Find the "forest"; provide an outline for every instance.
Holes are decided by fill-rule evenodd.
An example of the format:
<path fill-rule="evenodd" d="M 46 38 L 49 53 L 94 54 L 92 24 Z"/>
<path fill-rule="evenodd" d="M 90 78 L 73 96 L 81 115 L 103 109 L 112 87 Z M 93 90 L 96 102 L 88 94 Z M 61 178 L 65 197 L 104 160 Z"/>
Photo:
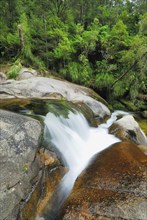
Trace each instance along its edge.
<path fill-rule="evenodd" d="M 0 0 L 0 27 L 1 31 L 0 40 L 0 65 L 9 65 L 10 67 L 8 72 L 9 78 L 16 78 L 18 71 L 24 66 L 38 69 L 45 77 L 48 72 L 54 75 L 72 82 L 92 88 L 107 100 L 128 100 L 139 108 L 144 110 L 144 100 L 147 84 L 147 18 L 147 1 L 145 0 L 47 0 Z"/>

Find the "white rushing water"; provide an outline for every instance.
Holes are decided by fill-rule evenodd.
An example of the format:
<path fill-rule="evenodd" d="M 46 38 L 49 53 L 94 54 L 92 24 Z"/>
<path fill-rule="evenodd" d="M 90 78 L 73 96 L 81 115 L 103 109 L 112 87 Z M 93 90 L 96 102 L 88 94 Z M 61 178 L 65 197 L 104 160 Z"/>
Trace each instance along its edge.
<path fill-rule="evenodd" d="M 110 119 L 108 119 L 106 123 L 102 124 L 96 128 L 90 127 L 86 119 L 81 113 L 77 113 L 69 112 L 67 119 L 62 116 L 56 116 L 52 113 L 47 113 L 45 120 L 46 127 L 45 132 L 45 137 L 50 139 L 50 141 L 55 148 L 59 151 L 62 157 L 65 164 L 69 169 L 68 173 L 64 176 L 57 191 L 59 200 L 53 202 L 57 204 L 57 210 L 69 194 L 73 186 L 76 179 L 82 171 L 86 168 L 89 163 L 91 158 L 97 153 L 103 150 L 114 143 L 121 141 L 113 135 L 108 134 L 108 129 L 117 118 L 118 115 L 122 115 L 129 114 L 121 111 L 117 111 L 112 114 Z M 48 218 L 38 218 L 41 219 L 54 219 L 54 217 L 50 217 Z"/>
<path fill-rule="evenodd" d="M 65 163 L 68 167 L 70 172 L 72 172 L 75 177 L 76 178 L 87 165 L 91 157 L 98 152 L 99 152 L 106 148 L 110 145 L 114 143 L 121 141 L 113 135 L 108 134 L 108 129 L 113 123 L 117 118 L 118 115 L 123 114 L 129 114 L 121 111 L 117 111 L 112 114 L 110 119 L 108 119 L 106 123 L 102 124 L 96 128 L 90 127 L 86 119 L 81 113 L 77 113 L 69 112 L 67 119 L 62 116 L 56 116 L 52 113 L 48 113 L 45 119 L 46 129 L 47 127 L 46 133 L 50 133 L 50 140 L 52 144 L 56 147 L 62 156 Z M 48 134 L 44 135 L 47 136 Z"/>

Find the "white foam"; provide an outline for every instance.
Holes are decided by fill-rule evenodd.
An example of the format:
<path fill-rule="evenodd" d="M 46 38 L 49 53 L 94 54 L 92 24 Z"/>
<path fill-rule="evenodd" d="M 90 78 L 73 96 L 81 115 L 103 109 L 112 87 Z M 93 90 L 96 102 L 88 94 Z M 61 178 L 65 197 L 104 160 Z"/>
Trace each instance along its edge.
<path fill-rule="evenodd" d="M 105 123 L 101 125 L 97 128 L 93 128 L 89 126 L 87 121 L 81 113 L 77 113 L 69 112 L 68 118 L 64 118 L 63 116 L 56 116 L 52 113 L 48 113 L 45 119 L 45 123 L 47 127 L 46 132 L 50 134 L 52 144 L 56 147 L 61 154 L 64 159 L 66 165 L 68 166 L 70 175 L 75 176 L 70 180 L 76 179 L 77 177 L 88 164 L 92 156 L 97 153 L 103 150 L 112 144 L 121 141 L 113 135 L 108 134 L 108 129 L 111 125 L 117 118 L 117 115 L 124 114 L 122 115 L 129 114 L 121 111 L 117 111 L 112 114 L 110 119 Z M 68 181 L 68 185 L 73 185 L 69 183 L 71 181 Z"/>
<path fill-rule="evenodd" d="M 49 211 L 54 215 L 67 197 L 73 187 L 74 183 L 76 179 L 82 171 L 86 168 L 89 163 L 91 158 L 97 153 L 103 150 L 114 143 L 121 141 L 113 135 L 108 134 L 108 129 L 117 118 L 118 115 L 124 115 L 129 114 L 121 111 L 117 111 L 112 114 L 110 119 L 105 123 L 96 128 L 90 127 L 87 121 L 84 116 L 80 113 L 76 112 L 77 113 L 69 112 L 67 119 L 62 116 L 56 116 L 52 113 L 47 113 L 45 120 L 46 129 L 45 130 L 45 137 L 49 140 L 52 145 L 56 147 L 62 156 L 66 165 L 68 166 L 69 170 L 63 178 L 59 186 L 56 191 L 58 195 L 59 201 L 54 201 Z M 54 218 L 49 217 L 53 220 Z"/>

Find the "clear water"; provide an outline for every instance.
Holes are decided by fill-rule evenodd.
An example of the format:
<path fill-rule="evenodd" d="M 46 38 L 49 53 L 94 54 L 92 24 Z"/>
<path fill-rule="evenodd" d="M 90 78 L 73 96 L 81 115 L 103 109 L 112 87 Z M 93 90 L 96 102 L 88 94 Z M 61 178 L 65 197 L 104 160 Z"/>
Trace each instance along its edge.
<path fill-rule="evenodd" d="M 50 142 L 60 153 L 66 166 L 67 166 L 69 170 L 62 180 L 54 194 L 52 198 L 52 204 L 49 205 L 44 212 L 44 216 L 37 219 L 42 220 L 50 220 L 55 219 L 56 212 L 65 200 L 71 191 L 73 186 L 76 179 L 82 171 L 86 168 L 89 163 L 91 158 L 97 153 L 103 150 L 114 143 L 121 141 L 113 135 L 108 134 L 108 129 L 113 123 L 117 118 L 118 115 L 125 115 L 129 113 L 121 111 L 117 111 L 112 114 L 110 119 L 108 119 L 106 123 L 100 125 L 99 127 L 95 128 L 90 127 L 86 119 L 81 113 L 77 113 L 69 112 L 67 119 L 62 116 L 56 116 L 52 113 L 47 113 L 45 120 L 46 129 L 45 130 L 45 136 Z"/>

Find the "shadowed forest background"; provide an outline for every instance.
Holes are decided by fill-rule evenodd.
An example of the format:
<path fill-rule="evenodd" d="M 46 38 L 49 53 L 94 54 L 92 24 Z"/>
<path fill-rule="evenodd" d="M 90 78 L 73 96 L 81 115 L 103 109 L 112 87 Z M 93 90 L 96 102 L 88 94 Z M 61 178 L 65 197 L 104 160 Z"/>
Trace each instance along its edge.
<path fill-rule="evenodd" d="M 44 76 L 49 71 L 59 77 L 92 88 L 107 100 L 121 100 L 118 107 L 121 108 L 120 104 L 125 104 L 127 99 L 130 103 L 130 108 L 134 108 L 145 109 L 144 99 L 146 99 L 145 90 L 146 92 L 147 54 L 147 1 L 145 0 L 86 0 L 50 0 L 0 0 L 0 12 L 1 16 L 0 23 L 1 30 L 0 41 L 0 65 L 9 65 L 8 74 L 10 78 L 15 78 L 19 70 L 24 66 L 38 69 Z"/>

